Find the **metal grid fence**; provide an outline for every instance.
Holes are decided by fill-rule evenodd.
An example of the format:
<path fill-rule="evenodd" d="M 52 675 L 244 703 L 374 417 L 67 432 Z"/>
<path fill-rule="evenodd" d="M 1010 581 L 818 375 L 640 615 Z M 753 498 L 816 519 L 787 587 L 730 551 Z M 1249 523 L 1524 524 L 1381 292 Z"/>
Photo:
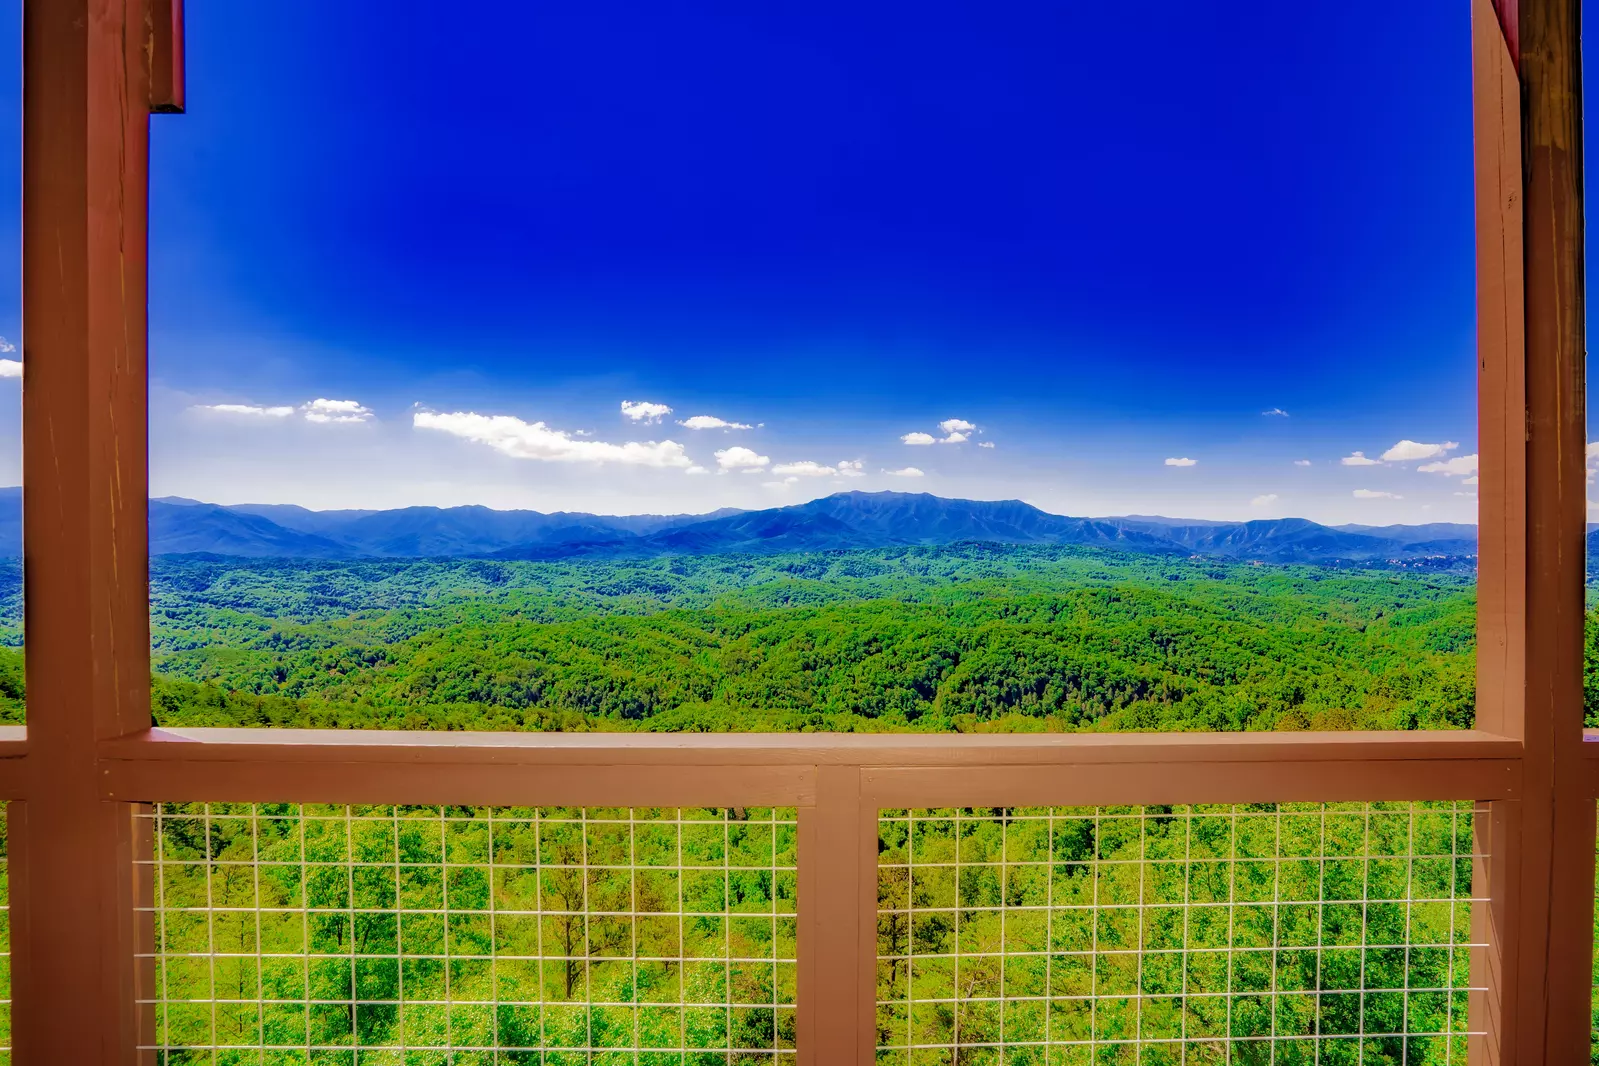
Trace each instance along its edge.
<path fill-rule="evenodd" d="M 880 817 L 877 1060 L 883 1066 L 1163 1063 L 1464 1063 L 1467 1053 L 1474 811 L 1470 802 L 1212 806 L 910 810 L 886 811 Z"/>
<path fill-rule="evenodd" d="M 154 934 L 152 1015 L 157 1062 L 341 1066 L 419 1066 L 423 1064 L 714 1064 L 793 1062 L 795 1049 L 796 917 L 796 822 L 794 810 L 472 808 L 166 804 L 151 808 L 150 913 Z"/>

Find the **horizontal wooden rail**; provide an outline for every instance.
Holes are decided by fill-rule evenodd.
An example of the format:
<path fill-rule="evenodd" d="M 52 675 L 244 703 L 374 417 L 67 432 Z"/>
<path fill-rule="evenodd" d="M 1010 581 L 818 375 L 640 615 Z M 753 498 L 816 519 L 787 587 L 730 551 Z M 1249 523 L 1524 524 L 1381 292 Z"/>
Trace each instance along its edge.
<path fill-rule="evenodd" d="M 0 801 L 11 801 L 27 799 L 29 790 L 30 763 L 26 757 L 29 749 L 26 739 L 26 729 L 22 726 L 0 726 Z"/>
<path fill-rule="evenodd" d="M 795 765 L 696 765 L 688 761 L 672 766 L 622 766 L 441 762 L 423 767 L 403 762 L 125 761 L 102 762 L 102 799 L 136 802 L 218 802 L 510 806 L 659 807 L 809 806 L 815 802 L 815 768 Z"/>
<path fill-rule="evenodd" d="M 859 767 L 878 806 L 998 805 L 1514 798 L 1520 794 L 1520 743 L 1476 732 L 1016 735 L 593 734 L 191 729 L 150 731 L 99 743 L 101 798 L 128 801 L 171 801 L 646 805 L 813 805 L 819 767 Z"/>
<path fill-rule="evenodd" d="M 698 764 L 894 765 L 932 767 L 1143 763 L 1328 762 L 1471 758 L 1516 759 L 1523 753 L 1519 740 L 1477 731 L 987 734 L 580 733 L 194 728 L 149 730 L 99 743 L 100 759 L 131 761 L 407 762 L 422 765 L 453 763 L 676 765 L 688 760 Z"/>
<path fill-rule="evenodd" d="M 1218 803 L 1485 800 L 1518 798 L 1521 791 L 1521 763 L 1514 759 L 1432 759 L 1418 760 L 1330 762 L 1326 761 L 1145 763 L 1007 767 L 999 771 L 975 768 L 865 768 L 862 783 L 863 795 L 877 808 L 934 807 L 1022 807 Z"/>

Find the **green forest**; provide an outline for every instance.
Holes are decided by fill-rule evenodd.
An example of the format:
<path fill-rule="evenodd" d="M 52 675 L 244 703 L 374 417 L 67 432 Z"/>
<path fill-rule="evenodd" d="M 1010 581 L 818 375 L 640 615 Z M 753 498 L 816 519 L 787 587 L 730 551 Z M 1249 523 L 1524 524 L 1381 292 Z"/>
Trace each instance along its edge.
<path fill-rule="evenodd" d="M 878 832 L 878 1064 L 1052 1063 L 1450 1063 L 1464 1061 L 1469 968 L 1472 810 L 1466 803 L 1389 803 L 883 811 Z M 914 1049 L 978 1046 L 941 1059 Z M 1003 1044 L 1004 1054 L 985 1058 L 977 1048 Z"/>
<path fill-rule="evenodd" d="M 443 729 L 993 731 L 1467 728 L 1474 719 L 1474 591 L 1470 574 L 1227 564 L 1081 548 L 962 546 L 789 555 L 569 562 L 247 560 L 191 556 L 152 560 L 152 716 L 158 725 Z M 348 1047 L 493 1047 L 548 1061 L 588 1061 L 581 1047 L 654 1048 L 636 1061 L 771 1062 L 793 1055 L 793 834 L 789 812 L 163 806 L 156 809 L 161 1044 L 171 1062 L 251 1062 L 261 1041 L 299 1063 Z M 955 1047 L 1003 1039 L 1019 1063 L 1046 1044 L 1145 1039 L 1154 1054 L 1229 1040 L 1334 1060 L 1356 1046 L 1372 1061 L 1453 1061 L 1462 1022 L 1470 811 L 1452 804 L 885 813 L 880 842 L 879 1059 L 910 1063 L 910 1046 Z M 0 569 L 0 711 L 19 722 L 24 698 L 20 573 Z M 1590 662 L 1599 662 L 1599 624 L 1589 623 Z M 1157 896 L 1124 898 L 1135 880 Z"/>
<path fill-rule="evenodd" d="M 737 555 L 640 561 L 511 562 L 472 560 L 342 562 L 161 556 L 152 562 L 153 717 L 161 725 L 443 729 L 724 731 L 734 730 L 967 731 L 1408 729 L 1468 727 L 1474 717 L 1474 595 L 1469 575 L 1225 564 L 1078 548 L 962 545 L 776 556 Z M 0 649 L 0 707 L 20 721 L 23 686 L 20 651 Z M 0 586 L 0 638 L 21 645 L 20 579 L 11 571 Z"/>
<path fill-rule="evenodd" d="M 795 1047 L 797 856 L 793 809 L 708 810 L 161 805 L 153 813 L 158 837 L 156 934 L 165 951 L 154 976 L 164 1000 L 158 1024 L 164 1064 L 336 1064 L 377 1063 L 387 1066 L 416 1063 L 673 1063 L 770 1063 Z M 591 1058 L 588 1048 L 654 1050 L 640 1059 L 613 1049 L 610 1058 Z"/>

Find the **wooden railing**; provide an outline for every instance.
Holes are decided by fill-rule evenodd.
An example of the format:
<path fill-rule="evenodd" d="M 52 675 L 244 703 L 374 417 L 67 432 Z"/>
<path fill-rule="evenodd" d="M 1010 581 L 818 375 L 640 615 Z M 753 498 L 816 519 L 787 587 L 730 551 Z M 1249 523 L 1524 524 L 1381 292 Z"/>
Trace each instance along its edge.
<path fill-rule="evenodd" d="M 879 819 L 882 809 L 1476 800 L 1475 943 L 1472 1056 L 1480 1062 L 1580 1062 L 1588 1055 L 1595 797 L 1599 797 L 1599 745 L 1582 743 L 1581 673 L 1585 514 L 1580 83 L 1576 0 L 1523 0 L 1511 17 L 1520 45 L 1518 69 L 1489 0 L 1473 0 L 1477 150 L 1481 549 L 1477 732 L 1410 734 L 968 737 L 503 735 L 150 729 L 146 365 L 148 114 L 182 107 L 181 32 L 171 4 L 157 0 L 26 0 L 24 67 L 24 472 L 28 730 L 0 735 L 0 790 L 10 825 L 16 1061 L 23 1064 L 137 1062 L 152 1040 L 153 966 L 150 804 L 187 802 L 652 807 L 794 807 L 799 831 L 798 1045 L 801 1062 L 866 1065 L 875 1059 Z M 1137 54 L 1136 27 L 1126 41 L 1095 43 Z"/>

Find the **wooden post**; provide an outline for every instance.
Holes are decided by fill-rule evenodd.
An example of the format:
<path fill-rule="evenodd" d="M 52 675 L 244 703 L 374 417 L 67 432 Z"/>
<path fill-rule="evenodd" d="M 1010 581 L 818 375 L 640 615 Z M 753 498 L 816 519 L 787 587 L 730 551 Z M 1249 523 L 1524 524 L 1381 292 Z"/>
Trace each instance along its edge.
<path fill-rule="evenodd" d="M 183 0 L 150 0 L 148 12 L 150 47 L 150 82 L 149 99 L 151 111 L 155 113 L 182 113 L 186 105 L 185 57 L 184 52 L 184 15 Z"/>
<path fill-rule="evenodd" d="M 146 250 L 150 28 L 146 0 L 27 0 L 24 12 L 23 288 L 25 590 L 29 757 L 33 781 L 19 844 L 25 859 L 16 890 L 26 921 L 20 932 L 27 974 L 16 986 L 15 1035 L 19 1063 L 107 1064 L 133 1062 L 136 1047 L 133 834 L 129 806 L 100 799 L 96 742 L 149 726 L 146 426 Z"/>
<path fill-rule="evenodd" d="M 1526 598 L 1526 411 L 1523 278 L 1523 211 L 1520 130 L 1520 94 L 1515 68 L 1489 0 L 1473 0 L 1472 18 L 1476 215 L 1479 462 L 1479 552 L 1476 729 L 1520 739 L 1524 734 Z"/>
<path fill-rule="evenodd" d="M 817 769 L 817 804 L 813 819 L 816 830 L 807 838 L 814 850 L 799 857 L 802 870 L 809 868 L 808 884 L 815 887 L 809 899 L 801 899 L 803 930 L 813 937 L 815 956 L 799 995 L 809 1001 L 807 1039 L 800 1052 L 807 1066 L 868 1066 L 875 1059 L 876 885 L 876 810 L 863 803 L 860 767 L 822 765 Z"/>
<path fill-rule="evenodd" d="M 148 113 L 183 108 L 182 0 L 26 0 L 24 12 L 24 408 L 28 733 L 20 802 L 11 807 L 16 1041 L 18 1063 L 127 1064 L 140 1038 L 136 999 L 137 903 L 148 895 L 131 862 L 142 846 L 130 801 L 168 798 L 302 800 L 324 793 L 424 802 L 516 796 L 537 766 L 542 787 L 569 792 L 574 802 L 643 803 L 642 796 L 767 797 L 801 806 L 801 1055 L 806 1063 L 867 1065 L 874 1057 L 877 808 L 892 786 L 905 790 L 890 807 L 1019 794 L 1054 803 L 1062 790 L 1085 790 L 1082 801 L 1267 797 L 1417 792 L 1499 797 L 1479 826 L 1488 856 L 1478 870 L 1493 901 L 1478 913 L 1495 946 L 1479 960 L 1489 992 L 1473 1002 L 1489 1033 L 1475 1054 L 1496 1062 L 1578 1061 L 1585 1046 L 1595 793 L 1580 748 L 1585 494 L 1580 80 L 1577 0 L 1475 0 L 1483 572 L 1478 736 L 1237 737 L 909 738 L 519 738 L 480 743 L 463 738 L 236 736 L 233 730 L 148 733 L 146 360 Z M 574 754 L 582 743 L 604 748 L 584 765 Z"/>
<path fill-rule="evenodd" d="M 1521 96 L 1526 388 L 1526 593 L 1524 741 L 1525 749 L 1514 1047 L 1505 1057 L 1520 1064 L 1562 1060 L 1586 1044 L 1586 1017 L 1554 1009 L 1553 968 L 1565 950 L 1556 941 L 1591 937 L 1591 928 L 1568 928 L 1570 907 L 1563 916 L 1555 902 L 1577 889 L 1592 894 L 1592 812 L 1573 809 L 1572 791 L 1560 787 L 1561 780 L 1573 780 L 1580 763 L 1586 518 L 1584 368 L 1585 356 L 1579 0 L 1520 0 L 1515 7 Z"/>
<path fill-rule="evenodd" d="M 1547 1062 L 1590 1062 L 1593 984 L 1595 886 L 1593 865 L 1596 827 L 1596 803 L 1590 791 L 1579 786 L 1569 787 L 1564 779 L 1557 793 L 1553 833 L 1554 875 L 1551 879 L 1550 923 L 1551 929 L 1547 979 L 1548 1010 L 1547 1033 Z"/>

